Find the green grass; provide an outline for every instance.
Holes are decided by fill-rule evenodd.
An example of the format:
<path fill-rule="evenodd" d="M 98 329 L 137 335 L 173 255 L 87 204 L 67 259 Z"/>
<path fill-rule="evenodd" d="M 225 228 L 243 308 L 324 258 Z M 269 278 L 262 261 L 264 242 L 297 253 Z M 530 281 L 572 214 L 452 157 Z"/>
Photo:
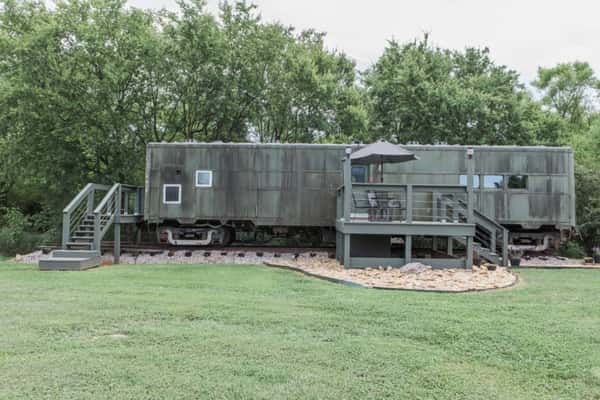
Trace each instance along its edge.
<path fill-rule="evenodd" d="M 111 266 L 85 272 L 38 272 L 35 266 L 0 263 L 0 398 L 105 399 L 132 398 L 345 399 L 499 399 L 597 399 L 600 395 L 600 271 L 569 271 L 527 270 L 520 273 L 523 281 L 515 289 L 471 294 L 441 294 L 357 289 L 308 278 L 292 272 L 247 266 Z"/>

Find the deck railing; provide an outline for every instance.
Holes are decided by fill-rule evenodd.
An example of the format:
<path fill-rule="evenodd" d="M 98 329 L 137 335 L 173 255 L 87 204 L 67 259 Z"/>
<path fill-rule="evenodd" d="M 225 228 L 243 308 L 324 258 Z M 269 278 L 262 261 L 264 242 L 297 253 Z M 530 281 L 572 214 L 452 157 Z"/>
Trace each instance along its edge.
<path fill-rule="evenodd" d="M 386 184 L 374 184 L 354 183 L 352 187 L 350 210 L 347 216 L 343 212 L 343 205 L 344 187 L 338 191 L 338 215 L 342 215 L 350 221 L 410 222 L 430 222 L 465 223 L 468 219 L 468 194 L 466 186 L 438 185 L 408 185 Z"/>

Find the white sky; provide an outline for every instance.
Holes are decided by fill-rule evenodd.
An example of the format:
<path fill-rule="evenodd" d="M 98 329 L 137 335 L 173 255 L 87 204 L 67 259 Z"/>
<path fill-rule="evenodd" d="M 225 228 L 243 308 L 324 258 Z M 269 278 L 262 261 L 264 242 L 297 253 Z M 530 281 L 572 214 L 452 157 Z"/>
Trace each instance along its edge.
<path fill-rule="evenodd" d="M 393 38 L 401 42 L 412 40 L 429 31 L 432 43 L 446 48 L 461 49 L 467 46 L 489 47 L 495 61 L 519 72 L 524 83 L 530 83 L 535 77 L 538 66 L 552 66 L 559 62 L 576 61 L 588 61 L 600 76 L 600 2 L 595 0 L 398 0 L 254 0 L 263 18 L 268 21 L 278 21 L 300 29 L 313 28 L 327 33 L 327 46 L 342 51 L 355 60 L 362 70 L 375 61 L 382 52 L 388 39 Z M 131 5 L 146 8 L 175 8 L 175 0 L 129 0 Z M 219 0 L 208 0 L 208 7 L 212 12 L 218 9 Z"/>

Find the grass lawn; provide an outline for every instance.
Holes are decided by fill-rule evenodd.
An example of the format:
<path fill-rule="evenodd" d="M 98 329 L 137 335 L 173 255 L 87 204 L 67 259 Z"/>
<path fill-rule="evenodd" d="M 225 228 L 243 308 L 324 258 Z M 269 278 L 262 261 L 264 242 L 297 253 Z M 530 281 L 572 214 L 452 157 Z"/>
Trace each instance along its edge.
<path fill-rule="evenodd" d="M 112 266 L 84 272 L 38 272 L 36 266 L 5 262 L 0 264 L 0 398 L 105 399 L 136 398 L 335 399 L 545 399 L 600 399 L 600 271 L 569 271 L 527 270 L 520 272 L 523 282 L 516 289 L 472 294 L 441 294 L 359 289 L 329 283 L 286 271 L 246 266 Z"/>

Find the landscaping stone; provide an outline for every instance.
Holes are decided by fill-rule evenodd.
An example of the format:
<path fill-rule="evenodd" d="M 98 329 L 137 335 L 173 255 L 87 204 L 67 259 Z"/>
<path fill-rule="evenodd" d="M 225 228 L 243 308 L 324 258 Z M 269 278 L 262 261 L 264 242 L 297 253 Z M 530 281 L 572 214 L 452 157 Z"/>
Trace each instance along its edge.
<path fill-rule="evenodd" d="M 407 265 L 410 272 L 403 272 L 401 268 L 384 268 L 346 269 L 334 260 L 317 261 L 305 260 L 300 261 L 288 260 L 284 261 L 278 260 L 275 264 L 297 268 L 312 274 L 360 284 L 369 287 L 443 291 L 458 292 L 462 291 L 491 289 L 512 286 L 516 281 L 517 277 L 508 268 L 498 267 L 494 271 L 490 271 L 486 268 L 474 266 L 473 269 L 433 269 L 429 266 L 423 265 Z"/>
<path fill-rule="evenodd" d="M 431 269 L 433 267 L 426 265 L 422 264 L 422 263 L 415 262 L 413 263 L 409 263 L 398 269 L 398 271 L 402 272 L 403 273 L 421 273 Z"/>

